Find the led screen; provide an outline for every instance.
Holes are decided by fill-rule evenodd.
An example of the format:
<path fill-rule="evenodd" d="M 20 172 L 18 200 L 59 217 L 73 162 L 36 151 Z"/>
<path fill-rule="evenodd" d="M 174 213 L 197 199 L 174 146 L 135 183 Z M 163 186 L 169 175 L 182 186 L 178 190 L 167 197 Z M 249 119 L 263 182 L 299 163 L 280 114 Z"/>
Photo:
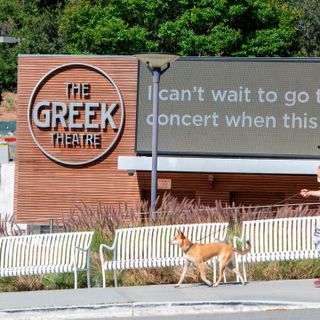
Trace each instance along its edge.
<path fill-rule="evenodd" d="M 228 156 L 319 158 L 320 152 L 320 60 L 314 59 L 260 59 L 256 58 L 230 59 L 180 58 L 161 76 L 159 95 L 159 114 L 158 121 L 159 139 L 158 146 L 159 154 Z M 144 64 L 139 64 L 136 148 L 138 154 L 149 154 L 151 150 L 153 116 L 152 111 L 153 86 L 151 73 Z"/>

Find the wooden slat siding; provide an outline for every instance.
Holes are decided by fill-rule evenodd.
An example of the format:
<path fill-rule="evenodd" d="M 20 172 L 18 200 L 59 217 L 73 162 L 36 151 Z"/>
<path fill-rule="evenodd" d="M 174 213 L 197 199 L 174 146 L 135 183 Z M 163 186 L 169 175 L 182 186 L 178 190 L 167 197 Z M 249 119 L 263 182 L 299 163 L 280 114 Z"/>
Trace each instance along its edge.
<path fill-rule="evenodd" d="M 181 192 L 189 193 L 194 190 L 196 200 L 200 199 L 203 204 L 214 205 L 216 200 L 220 200 L 224 203 L 229 203 L 229 192 L 239 193 L 243 202 L 235 204 L 254 205 L 258 205 L 275 204 L 298 193 L 302 188 L 306 188 L 315 190 L 319 188 L 317 181 L 315 176 L 271 175 L 245 174 L 214 174 L 214 188 L 210 190 L 208 184 L 208 177 L 209 173 L 170 173 L 158 172 L 158 178 L 165 178 L 172 179 L 172 190 L 167 190 L 174 195 L 178 190 L 181 199 Z M 150 173 L 146 172 L 138 172 L 139 185 L 141 189 L 150 190 Z M 306 199 L 298 195 L 287 202 L 291 203 L 312 202 L 316 202 L 320 199 L 314 197 Z"/>
<path fill-rule="evenodd" d="M 99 201 L 104 203 L 117 204 L 121 201 L 132 203 L 139 199 L 139 190 L 136 175 L 132 177 L 128 176 L 127 172 L 117 170 L 117 160 L 119 155 L 134 155 L 135 135 L 136 105 L 137 79 L 137 61 L 133 58 L 80 57 L 54 56 L 20 56 L 19 61 L 19 83 L 18 94 L 19 104 L 17 112 L 16 186 L 15 193 L 15 211 L 17 215 L 17 221 L 21 223 L 48 223 L 50 218 L 61 218 L 61 214 L 68 215 L 71 208 L 83 201 L 89 204 L 95 204 Z M 113 151 L 94 164 L 86 167 L 69 167 L 61 165 L 47 158 L 36 146 L 28 129 L 27 112 L 29 98 L 33 89 L 42 76 L 55 67 L 72 62 L 78 62 L 92 64 L 104 70 L 116 83 L 121 93 L 124 102 L 125 114 L 125 125 L 120 142 L 116 146 Z"/>

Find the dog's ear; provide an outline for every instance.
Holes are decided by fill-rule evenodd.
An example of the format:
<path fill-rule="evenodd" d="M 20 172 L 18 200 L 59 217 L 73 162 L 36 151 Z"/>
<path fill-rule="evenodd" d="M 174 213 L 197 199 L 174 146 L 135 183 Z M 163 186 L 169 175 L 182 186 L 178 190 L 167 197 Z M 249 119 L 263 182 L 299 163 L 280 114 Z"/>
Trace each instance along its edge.
<path fill-rule="evenodd" d="M 182 231 L 179 231 L 180 235 L 182 239 L 185 239 L 185 236 Z"/>

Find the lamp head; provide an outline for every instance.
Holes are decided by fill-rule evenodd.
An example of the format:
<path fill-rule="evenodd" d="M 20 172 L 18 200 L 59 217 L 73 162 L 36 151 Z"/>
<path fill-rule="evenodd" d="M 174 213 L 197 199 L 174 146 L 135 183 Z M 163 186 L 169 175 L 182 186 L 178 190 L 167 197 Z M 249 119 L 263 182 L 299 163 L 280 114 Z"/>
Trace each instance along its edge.
<path fill-rule="evenodd" d="M 144 53 L 140 54 L 136 54 L 135 57 L 140 61 L 144 63 L 150 68 L 152 69 L 157 68 L 161 69 L 164 66 L 176 60 L 179 56 L 171 54 L 153 53 Z"/>

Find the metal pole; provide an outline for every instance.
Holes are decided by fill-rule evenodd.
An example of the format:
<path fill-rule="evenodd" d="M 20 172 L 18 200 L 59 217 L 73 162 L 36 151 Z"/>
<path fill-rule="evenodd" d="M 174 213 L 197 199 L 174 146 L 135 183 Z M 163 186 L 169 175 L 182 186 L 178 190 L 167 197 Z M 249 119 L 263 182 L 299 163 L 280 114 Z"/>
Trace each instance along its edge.
<path fill-rule="evenodd" d="M 54 218 L 50 218 L 49 223 L 49 233 L 52 234 L 53 233 L 54 225 Z"/>
<path fill-rule="evenodd" d="M 157 188 L 157 164 L 158 142 L 158 115 L 159 93 L 159 85 L 161 70 L 160 68 L 152 68 L 153 80 L 153 115 L 152 138 L 152 165 L 151 188 L 151 217 L 153 222 L 155 222 L 157 218 L 156 210 Z"/>

